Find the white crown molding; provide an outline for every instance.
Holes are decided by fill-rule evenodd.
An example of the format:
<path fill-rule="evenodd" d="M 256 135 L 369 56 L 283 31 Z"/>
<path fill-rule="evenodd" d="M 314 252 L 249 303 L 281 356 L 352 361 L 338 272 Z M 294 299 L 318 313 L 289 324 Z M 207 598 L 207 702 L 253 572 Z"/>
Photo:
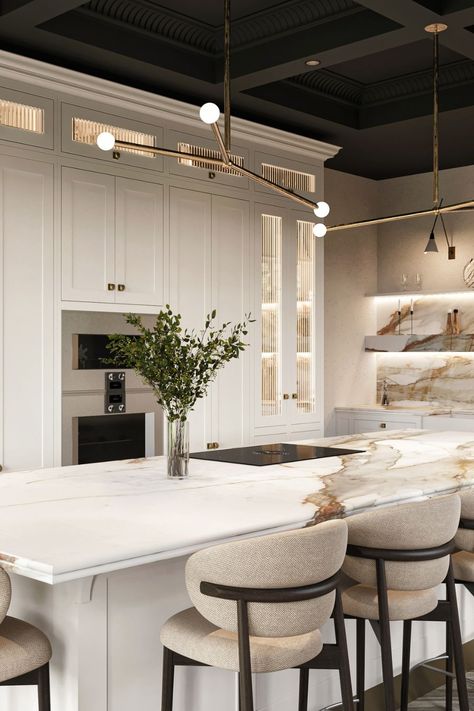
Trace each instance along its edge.
<path fill-rule="evenodd" d="M 193 105 L 89 75 L 4 51 L 0 51 L 0 74 L 12 81 L 21 81 L 55 94 L 68 95 L 76 99 L 81 98 L 120 106 L 126 110 L 151 115 L 156 119 L 165 120 L 171 118 L 189 126 L 200 127 L 197 107 Z M 260 146 L 275 147 L 308 157 L 326 160 L 333 157 L 340 151 L 341 147 L 239 118 L 232 118 L 233 135 L 239 139 L 249 141 Z"/>

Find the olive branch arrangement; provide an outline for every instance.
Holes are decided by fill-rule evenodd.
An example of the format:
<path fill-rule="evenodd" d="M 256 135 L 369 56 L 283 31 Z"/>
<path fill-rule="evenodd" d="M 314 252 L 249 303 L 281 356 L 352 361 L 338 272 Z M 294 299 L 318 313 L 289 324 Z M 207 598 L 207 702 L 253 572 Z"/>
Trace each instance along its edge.
<path fill-rule="evenodd" d="M 207 315 L 204 328 L 200 331 L 183 329 L 181 325 L 181 315 L 173 313 L 167 304 L 158 315 L 152 330 L 143 325 L 141 316 L 127 313 L 125 320 L 137 329 L 139 338 L 122 334 L 111 334 L 107 347 L 110 353 L 107 362 L 112 365 L 119 363 L 124 367 L 134 369 L 153 390 L 158 402 L 162 407 L 169 422 L 186 420 L 197 400 L 205 396 L 209 386 L 226 363 L 238 357 L 249 346 L 241 339 L 248 334 L 248 325 L 254 322 L 250 314 L 246 314 L 243 321 L 232 326 L 230 321 L 219 327 L 214 326 L 216 310 Z"/>

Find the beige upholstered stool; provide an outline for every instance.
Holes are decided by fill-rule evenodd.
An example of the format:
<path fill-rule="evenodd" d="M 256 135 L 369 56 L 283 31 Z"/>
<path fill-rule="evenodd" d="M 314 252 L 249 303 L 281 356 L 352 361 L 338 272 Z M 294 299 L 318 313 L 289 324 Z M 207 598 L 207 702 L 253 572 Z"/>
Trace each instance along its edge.
<path fill-rule="evenodd" d="M 433 498 L 425 501 L 388 507 L 347 518 L 349 537 L 348 553 L 343 566 L 344 572 L 359 583 L 344 591 L 342 598 L 345 615 L 357 618 L 357 696 L 359 700 L 358 711 L 364 710 L 365 662 L 365 621 L 370 620 L 379 638 L 381 646 L 385 704 L 386 711 L 395 711 L 395 704 L 390 629 L 390 621 L 404 620 L 404 631 L 402 709 L 406 706 L 408 699 L 408 682 L 411 630 L 411 621 L 419 618 L 427 619 L 429 614 L 436 610 L 436 620 L 446 622 L 453 645 L 461 711 L 468 711 L 467 692 L 465 682 L 458 614 L 450 554 L 454 549 L 454 537 L 459 523 L 460 509 L 460 496 L 453 495 Z M 448 601 L 439 602 L 437 588 L 446 579 Z"/>
<path fill-rule="evenodd" d="M 50 711 L 49 670 L 49 663 L 51 656 L 51 646 L 46 636 L 34 626 L 15 618 L 6 616 L 11 601 L 11 586 L 8 574 L 0 567 L 0 686 L 33 685 L 38 686 L 38 705 L 39 711 Z"/>
<path fill-rule="evenodd" d="M 194 607 L 179 613 L 168 620 L 162 628 L 161 639 L 164 646 L 162 711 L 172 711 L 175 665 L 208 665 L 239 672 L 240 711 L 253 711 L 252 672 L 271 672 L 295 667 L 300 669 L 300 711 L 306 711 L 308 670 L 312 668 L 335 668 L 339 670 L 344 711 L 353 709 L 349 666 L 341 601 L 336 587 L 347 544 L 347 527 L 344 521 L 331 521 L 313 527 L 224 544 L 203 550 L 191 556 L 186 567 L 186 585 Z M 323 645 L 319 630 L 335 609 L 336 645 Z M 326 655 L 328 666 L 323 666 Z M 321 658 L 321 667 L 315 661 Z"/>
<path fill-rule="evenodd" d="M 455 540 L 457 551 L 453 556 L 453 570 L 456 581 L 465 584 L 466 588 L 474 595 L 474 487 L 461 492 L 461 515 L 460 526 L 456 535 Z"/>

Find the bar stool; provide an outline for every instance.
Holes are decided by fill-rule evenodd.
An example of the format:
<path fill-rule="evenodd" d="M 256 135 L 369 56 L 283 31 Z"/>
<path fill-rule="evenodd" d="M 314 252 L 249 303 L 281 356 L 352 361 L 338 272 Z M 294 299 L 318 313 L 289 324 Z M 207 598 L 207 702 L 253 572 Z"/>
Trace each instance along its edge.
<path fill-rule="evenodd" d="M 330 521 L 313 527 L 224 544 L 203 550 L 191 556 L 186 565 L 186 583 L 193 607 L 175 615 L 164 624 L 160 638 L 164 647 L 163 668 L 162 711 L 172 711 L 175 665 L 210 666 L 239 672 L 240 711 L 253 711 L 252 672 L 271 672 L 298 667 L 303 678 L 299 704 L 300 711 L 306 708 L 305 681 L 309 669 L 318 657 L 326 658 L 328 667 L 339 669 L 344 710 L 353 711 L 350 673 L 341 601 L 337 585 L 347 543 L 347 527 L 344 521 Z M 319 629 L 330 617 L 334 608 L 336 645 L 323 645 Z"/>
<path fill-rule="evenodd" d="M 50 642 L 44 634 L 37 628 L 23 621 L 6 615 L 11 602 L 11 585 L 9 576 L 4 569 L 0 568 L 0 686 L 36 685 L 38 690 L 38 711 L 50 711 L 49 662 L 52 654 Z"/>
<path fill-rule="evenodd" d="M 342 598 L 345 616 L 357 619 L 357 683 L 358 711 L 363 711 L 365 684 L 365 621 L 370 621 L 379 639 L 381 648 L 385 711 L 395 711 L 395 699 L 390 629 L 390 621 L 404 620 L 404 630 L 402 676 L 402 710 L 408 704 L 408 680 L 410 649 L 411 621 L 415 619 L 428 619 L 428 614 L 436 610 L 435 620 L 446 622 L 454 656 L 460 706 L 460 711 L 469 711 L 456 597 L 450 554 L 454 549 L 454 536 L 458 527 L 460 512 L 460 498 L 456 495 L 437 497 L 424 501 L 385 508 L 347 518 L 349 537 L 348 553 L 343 566 L 344 572 L 359 583 L 344 591 Z M 438 601 L 437 588 L 446 579 L 448 601 Z"/>
<path fill-rule="evenodd" d="M 453 570 L 456 583 L 463 584 L 470 593 L 474 596 L 474 487 L 461 493 L 461 516 L 459 528 L 455 538 L 456 547 L 458 550 L 453 556 Z"/>

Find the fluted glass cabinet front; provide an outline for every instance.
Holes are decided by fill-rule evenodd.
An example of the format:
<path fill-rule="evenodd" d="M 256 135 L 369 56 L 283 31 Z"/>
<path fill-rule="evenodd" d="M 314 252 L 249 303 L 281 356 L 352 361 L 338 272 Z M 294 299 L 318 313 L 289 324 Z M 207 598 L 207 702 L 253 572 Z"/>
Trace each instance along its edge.
<path fill-rule="evenodd" d="M 278 427 L 282 432 L 306 432 L 315 428 L 305 426 L 320 420 L 320 364 L 318 358 L 318 322 L 322 326 L 322 320 L 319 316 L 322 300 L 320 271 L 322 267 L 322 243 L 312 234 L 313 223 L 304 219 L 300 211 L 274 208 L 265 209 L 263 205 L 258 214 L 257 225 L 261 235 L 259 254 L 260 266 L 260 341 L 261 347 L 257 366 L 261 396 L 256 415 L 256 427 L 271 427 L 276 435 Z"/>

